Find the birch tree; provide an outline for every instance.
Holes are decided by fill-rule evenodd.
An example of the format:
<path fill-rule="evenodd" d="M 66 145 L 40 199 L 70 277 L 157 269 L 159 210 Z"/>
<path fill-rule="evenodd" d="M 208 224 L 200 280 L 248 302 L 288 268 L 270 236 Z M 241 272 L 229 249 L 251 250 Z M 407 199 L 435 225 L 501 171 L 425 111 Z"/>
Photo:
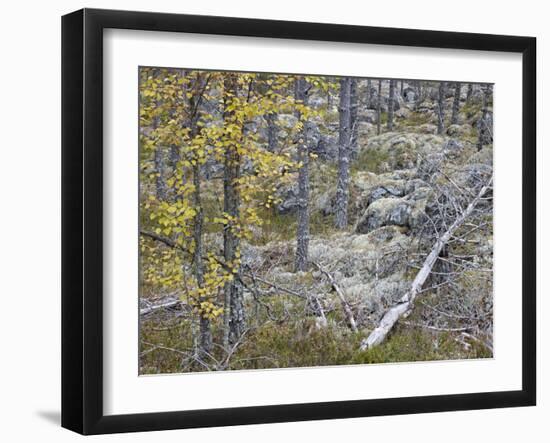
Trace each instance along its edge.
<path fill-rule="evenodd" d="M 239 209 L 240 201 L 237 183 L 240 176 L 241 158 L 239 147 L 242 140 L 242 124 L 235 112 L 238 100 L 238 93 L 237 74 L 227 73 L 224 77 L 223 85 L 224 91 L 224 129 L 228 137 L 228 142 L 225 147 L 223 183 L 224 206 L 223 210 L 227 220 L 223 233 L 223 246 L 225 263 L 238 263 L 240 254 L 240 239 L 235 228 L 232 224 L 239 219 L 240 213 Z M 225 299 L 224 304 L 225 308 L 224 317 L 224 333 L 223 344 L 226 349 L 238 339 L 244 330 L 245 320 L 243 301 L 243 289 L 238 279 L 233 278 L 225 284 L 224 293 Z M 237 267 L 235 274 L 240 274 Z"/>

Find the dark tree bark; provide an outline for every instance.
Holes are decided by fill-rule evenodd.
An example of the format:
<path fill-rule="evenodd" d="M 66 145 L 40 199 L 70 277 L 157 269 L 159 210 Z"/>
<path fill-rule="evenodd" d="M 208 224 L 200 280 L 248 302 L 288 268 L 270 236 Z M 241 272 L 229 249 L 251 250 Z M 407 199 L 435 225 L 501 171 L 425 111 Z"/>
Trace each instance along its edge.
<path fill-rule="evenodd" d="M 368 79 L 367 82 L 367 91 L 365 99 L 365 108 L 368 109 L 371 103 L 372 97 L 372 92 L 371 87 L 372 89 L 372 83 L 371 79 Z"/>
<path fill-rule="evenodd" d="M 437 130 L 437 134 L 442 135 L 445 129 L 445 125 L 444 121 L 445 115 L 444 105 L 445 101 L 445 94 L 446 86 L 445 82 L 439 82 L 438 100 L 437 111 L 438 121 Z"/>
<path fill-rule="evenodd" d="M 417 95 L 415 104 L 415 108 L 418 109 L 418 108 L 423 101 L 423 92 L 422 83 L 419 81 L 417 81 L 416 84 L 416 93 Z"/>
<path fill-rule="evenodd" d="M 486 85 L 483 89 L 483 104 L 482 106 L 481 117 L 478 123 L 478 135 L 477 150 L 480 151 L 486 143 L 487 139 L 491 137 L 492 128 L 489 128 L 488 115 L 488 110 L 489 96 L 492 90 L 491 85 Z"/>
<path fill-rule="evenodd" d="M 301 166 L 298 173 L 298 203 L 296 245 L 295 267 L 295 271 L 306 271 L 308 263 L 309 233 L 309 149 L 308 142 L 309 122 L 304 122 L 304 126 L 299 137 L 297 145 L 297 159 Z M 307 94 L 309 86 L 303 77 L 298 77 L 295 82 L 295 100 L 307 105 Z M 301 112 L 296 111 L 296 117 L 300 122 L 301 118 Z"/>
<path fill-rule="evenodd" d="M 457 82 L 456 84 L 455 82 L 455 90 L 453 103 L 451 120 L 451 124 L 458 124 L 460 107 L 461 86 L 461 82 Z"/>
<path fill-rule="evenodd" d="M 164 200 L 166 197 L 166 186 L 165 179 L 163 147 L 156 143 L 155 142 L 154 160 L 154 170 L 156 175 L 155 182 L 156 192 L 156 196 L 158 200 Z M 161 121 L 160 116 L 156 115 L 153 120 L 152 125 L 153 131 L 158 129 L 161 125 Z M 156 100 L 155 107 L 158 108 L 161 104 L 161 100 Z"/>
<path fill-rule="evenodd" d="M 343 77 L 340 82 L 339 122 L 339 141 L 338 164 L 338 177 L 336 199 L 336 211 L 335 226 L 339 229 L 346 229 L 348 222 L 349 178 L 350 151 L 351 135 L 351 79 L 348 77 Z"/>
<path fill-rule="evenodd" d="M 404 82 L 402 79 L 400 82 L 400 96 L 403 97 L 404 86 Z"/>
<path fill-rule="evenodd" d="M 358 116 L 359 100 L 357 88 L 357 79 L 353 78 L 351 79 L 350 96 L 350 123 L 351 131 L 350 150 L 350 154 L 352 158 L 356 158 L 358 151 Z"/>
<path fill-rule="evenodd" d="M 330 113 L 332 111 L 333 105 L 332 87 L 333 79 L 328 77 L 327 82 L 329 86 L 327 89 L 327 109 Z"/>
<path fill-rule="evenodd" d="M 245 324 L 245 317 L 243 299 L 243 290 L 237 277 L 225 284 L 224 289 L 225 300 L 224 313 L 224 334 L 223 345 L 227 350 L 230 343 L 235 343 L 244 332 Z M 232 217 L 238 218 L 240 202 L 239 194 L 235 182 L 240 176 L 241 159 L 236 146 L 228 146 L 226 150 L 224 161 L 224 176 L 223 180 L 224 196 L 224 212 Z M 233 263 L 237 258 L 240 246 L 240 240 L 229 223 L 224 228 L 224 259 L 226 263 Z M 234 97 L 237 93 L 237 87 L 235 74 L 226 74 L 224 80 L 224 117 L 226 121 L 233 121 L 234 111 L 227 109 L 230 101 L 228 94 Z"/>
<path fill-rule="evenodd" d="M 269 152 L 276 152 L 278 145 L 278 133 L 279 129 L 276 122 L 277 118 L 277 114 L 273 113 L 269 113 L 264 116 L 267 123 L 267 129 L 268 145 L 267 147 Z"/>
<path fill-rule="evenodd" d="M 198 288 L 204 288 L 204 277 L 203 250 L 203 212 L 201 194 L 201 187 L 202 181 L 200 165 L 196 164 L 193 168 L 193 183 L 195 188 L 193 195 L 193 203 L 196 213 L 194 227 L 194 241 L 195 245 L 194 252 L 194 258 L 195 276 Z M 200 337 L 199 341 L 200 345 L 200 353 L 202 354 L 211 352 L 212 346 L 212 336 L 210 320 L 201 314 L 200 317 Z M 202 297 L 197 301 L 201 302 L 205 300 Z"/>
<path fill-rule="evenodd" d="M 469 104 L 470 102 L 473 90 L 473 85 L 470 83 L 469 82 L 467 90 L 466 103 Z"/>
<path fill-rule="evenodd" d="M 164 161 L 163 150 L 161 146 L 155 145 L 154 163 L 154 167 L 156 175 L 156 196 L 158 200 L 165 200 L 166 196 L 166 186 L 164 174 Z"/>
<path fill-rule="evenodd" d="M 381 78 L 378 82 L 377 106 L 377 135 L 380 135 L 381 131 L 381 95 L 382 85 L 382 81 Z"/>
<path fill-rule="evenodd" d="M 389 91 L 388 103 L 387 126 L 388 131 L 393 131 L 393 125 L 394 107 L 395 91 L 395 87 L 396 81 L 394 80 L 390 80 Z"/>
<path fill-rule="evenodd" d="M 204 216 L 202 204 L 202 171 L 198 162 L 192 167 L 194 189 L 193 194 L 193 205 L 196 211 L 194 222 L 193 233 L 194 246 L 193 259 L 194 273 L 196 281 L 197 287 L 201 289 L 204 288 L 205 282 L 204 278 L 203 247 L 203 232 Z M 200 113 L 199 109 L 201 105 L 204 92 L 209 80 L 209 76 L 198 74 L 192 83 L 186 84 L 184 92 L 192 92 L 192 96 L 187 103 L 188 107 L 187 115 L 185 124 L 189 129 L 189 137 L 191 141 L 198 135 L 199 131 L 198 121 L 200 117 Z M 210 320 L 200 313 L 199 322 L 198 352 L 201 356 L 210 352 L 213 345 Z M 177 152 L 177 158 L 172 158 L 176 167 L 179 160 L 179 149 Z M 197 301 L 199 304 L 206 300 L 202 295 Z M 170 153 L 174 154 L 175 148 Z"/>

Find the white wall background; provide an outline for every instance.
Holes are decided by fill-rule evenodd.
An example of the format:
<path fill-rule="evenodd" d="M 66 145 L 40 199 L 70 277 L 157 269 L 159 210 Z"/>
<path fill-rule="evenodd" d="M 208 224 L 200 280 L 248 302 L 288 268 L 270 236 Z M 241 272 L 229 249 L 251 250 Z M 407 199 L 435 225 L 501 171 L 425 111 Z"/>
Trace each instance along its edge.
<path fill-rule="evenodd" d="M 361 2 L 350 0 L 279 0 L 272 2 L 233 0 L 213 0 L 182 2 L 130 0 L 88 1 L 53 0 L 49 2 L 12 1 L 3 3 L 0 50 L 0 150 L 0 301 L 0 439 L 7 442 L 40 441 L 70 442 L 84 439 L 59 427 L 60 401 L 60 15 L 85 6 L 92 7 L 312 21 L 366 25 L 537 36 L 538 41 L 539 255 L 539 382 L 537 407 L 512 409 L 325 421 L 198 430 L 175 431 L 95 437 L 94 441 L 168 442 L 200 439 L 202 443 L 225 441 L 254 442 L 305 441 L 330 442 L 344 439 L 354 441 L 461 442 L 493 441 L 500 442 L 546 442 L 550 436 L 550 384 L 547 377 L 550 372 L 550 325 L 542 321 L 550 303 L 543 296 L 550 288 L 547 268 L 550 262 L 540 251 L 550 247 L 550 236 L 539 229 L 550 220 L 550 180 L 543 178 L 542 169 L 550 170 L 550 155 L 542 156 L 544 122 L 550 118 L 550 111 L 543 113 L 543 103 L 550 103 L 549 90 L 543 87 L 543 73 L 549 73 L 550 34 L 544 2 L 531 0 L 491 2 L 464 0 L 446 5 L 440 1 Z"/>

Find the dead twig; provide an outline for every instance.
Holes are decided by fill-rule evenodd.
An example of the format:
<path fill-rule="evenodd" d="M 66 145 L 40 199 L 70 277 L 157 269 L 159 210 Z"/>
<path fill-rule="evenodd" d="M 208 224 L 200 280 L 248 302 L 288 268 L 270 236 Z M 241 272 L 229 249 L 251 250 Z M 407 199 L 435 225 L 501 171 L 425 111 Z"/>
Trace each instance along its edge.
<path fill-rule="evenodd" d="M 312 261 L 312 263 L 320 272 L 326 276 L 339 298 L 347 321 L 349 325 L 353 332 L 359 332 L 351 309 L 342 290 L 335 280 L 331 274 L 327 271 L 318 263 Z"/>

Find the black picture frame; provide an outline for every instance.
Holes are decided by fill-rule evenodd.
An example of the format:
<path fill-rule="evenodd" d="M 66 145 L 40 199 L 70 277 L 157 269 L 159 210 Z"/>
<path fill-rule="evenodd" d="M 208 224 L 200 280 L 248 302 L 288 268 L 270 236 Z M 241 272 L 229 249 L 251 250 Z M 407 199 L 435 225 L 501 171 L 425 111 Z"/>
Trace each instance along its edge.
<path fill-rule="evenodd" d="M 172 14 L 83 9 L 64 16 L 62 20 L 62 426 L 83 434 L 95 434 L 310 420 L 494 408 L 536 405 L 536 38 L 402 29 Z M 103 270 L 103 30 L 108 28 L 324 41 L 522 53 L 523 74 L 522 123 L 522 184 L 522 230 L 522 390 L 477 393 L 262 406 L 105 416 L 103 412 L 103 301 L 102 296 Z"/>

